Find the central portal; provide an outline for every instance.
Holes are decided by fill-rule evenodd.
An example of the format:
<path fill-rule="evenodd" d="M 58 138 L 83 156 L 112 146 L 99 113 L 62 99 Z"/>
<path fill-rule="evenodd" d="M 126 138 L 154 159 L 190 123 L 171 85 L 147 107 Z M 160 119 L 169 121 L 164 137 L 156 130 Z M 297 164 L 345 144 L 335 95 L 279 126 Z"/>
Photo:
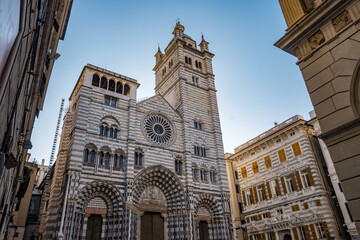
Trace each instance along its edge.
<path fill-rule="evenodd" d="M 158 212 L 145 212 L 141 219 L 141 240 L 164 240 L 164 220 L 160 213 Z"/>
<path fill-rule="evenodd" d="M 100 240 L 101 238 L 102 219 L 101 215 L 90 215 L 87 222 L 86 239 L 87 240 Z"/>

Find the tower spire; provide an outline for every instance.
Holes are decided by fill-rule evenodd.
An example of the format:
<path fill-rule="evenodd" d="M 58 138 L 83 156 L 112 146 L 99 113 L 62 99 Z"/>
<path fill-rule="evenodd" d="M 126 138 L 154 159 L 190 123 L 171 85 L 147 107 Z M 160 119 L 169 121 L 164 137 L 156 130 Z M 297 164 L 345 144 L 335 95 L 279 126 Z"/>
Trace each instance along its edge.
<path fill-rule="evenodd" d="M 204 38 L 204 36 L 202 32 L 201 35 L 202 40 L 199 45 L 202 52 L 207 51 L 209 51 L 208 44 L 209 44 Z"/>

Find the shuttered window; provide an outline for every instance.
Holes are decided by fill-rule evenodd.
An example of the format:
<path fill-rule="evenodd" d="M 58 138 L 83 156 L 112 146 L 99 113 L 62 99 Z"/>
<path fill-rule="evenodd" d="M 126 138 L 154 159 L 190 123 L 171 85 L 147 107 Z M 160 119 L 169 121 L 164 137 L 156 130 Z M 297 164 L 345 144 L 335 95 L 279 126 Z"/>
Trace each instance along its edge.
<path fill-rule="evenodd" d="M 304 209 L 309 209 L 309 205 L 306 201 L 303 205 L 304 205 Z"/>
<path fill-rule="evenodd" d="M 316 204 L 316 206 L 321 206 L 321 202 L 320 199 L 316 199 L 318 200 L 315 200 Z"/>
<path fill-rule="evenodd" d="M 306 169 L 310 183 L 311 186 L 314 186 L 315 184 L 312 174 L 310 167 L 307 167 Z"/>
<path fill-rule="evenodd" d="M 299 205 L 294 205 L 292 206 L 291 207 L 293 212 L 299 211 L 300 209 L 299 210 Z"/>
<path fill-rule="evenodd" d="M 296 227 L 293 227 L 292 229 L 295 240 L 299 240 L 299 237 L 298 232 Z"/>
<path fill-rule="evenodd" d="M 270 156 L 266 156 L 264 159 L 265 164 L 266 168 L 268 168 L 272 167 L 272 165 L 271 161 Z"/>
<path fill-rule="evenodd" d="M 255 162 L 252 163 L 252 167 L 254 174 L 258 173 L 259 171 L 258 165 L 256 160 Z"/>
<path fill-rule="evenodd" d="M 295 157 L 301 155 L 302 153 L 300 147 L 299 142 L 295 142 L 297 143 L 292 144 L 292 149 Z"/>
<path fill-rule="evenodd" d="M 247 174 L 246 167 L 242 167 L 241 170 L 242 178 L 246 178 L 247 176 Z"/>
<path fill-rule="evenodd" d="M 280 162 L 285 162 L 287 160 L 286 156 L 285 151 L 286 150 L 282 149 L 278 151 L 278 154 Z"/>

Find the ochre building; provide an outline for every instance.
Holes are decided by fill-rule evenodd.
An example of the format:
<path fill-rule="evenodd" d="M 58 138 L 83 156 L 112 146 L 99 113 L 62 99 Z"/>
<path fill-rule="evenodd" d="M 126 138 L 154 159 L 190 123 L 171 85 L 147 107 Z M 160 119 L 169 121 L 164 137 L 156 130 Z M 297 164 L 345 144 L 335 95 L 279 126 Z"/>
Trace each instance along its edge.
<path fill-rule="evenodd" d="M 322 131 L 321 138 L 327 146 L 350 211 L 359 234 L 360 231 L 360 127 L 360 16 L 360 0 L 279 0 L 288 28 L 285 34 L 275 45 L 298 58 L 297 64 L 301 71 Z"/>
<path fill-rule="evenodd" d="M 178 22 L 173 31 L 173 37 L 163 53 L 159 49 L 156 54 L 155 77 L 155 96 L 141 101 L 135 101 L 139 83 L 134 79 L 91 65 L 85 66 L 70 97 L 71 105 L 65 117 L 58 156 L 49 183 L 51 187 L 47 215 L 44 219 L 45 225 L 43 239 L 144 239 L 148 240 L 175 239 L 232 239 L 232 228 L 229 191 L 227 181 L 222 138 L 212 67 L 213 54 L 209 52 L 208 43 L 202 38 L 199 50 L 194 39 L 184 33 L 184 27 Z"/>
<path fill-rule="evenodd" d="M 320 147 L 315 135 L 314 127 L 310 126 L 301 116 L 297 115 L 277 125 L 253 139 L 237 147 L 234 154 L 226 154 L 226 162 L 229 178 L 232 208 L 234 216 L 237 239 L 264 240 L 278 240 L 347 239 L 347 235 L 342 226 L 340 211 L 333 200 L 330 180 L 327 178 L 326 165 L 321 153 Z"/>

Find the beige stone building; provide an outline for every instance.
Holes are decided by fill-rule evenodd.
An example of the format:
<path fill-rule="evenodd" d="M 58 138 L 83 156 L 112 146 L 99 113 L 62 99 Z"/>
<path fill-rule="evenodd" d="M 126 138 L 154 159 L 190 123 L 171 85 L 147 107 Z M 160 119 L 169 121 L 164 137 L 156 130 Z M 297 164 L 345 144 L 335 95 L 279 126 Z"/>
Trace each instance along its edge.
<path fill-rule="evenodd" d="M 59 40 L 64 38 L 73 0 L 35 1 L 11 0 L 0 0 L 1 17 L 0 26 L 0 151 L 0 239 L 5 239 L 6 229 L 16 204 L 20 200 L 16 196 L 23 177 L 23 171 L 27 152 L 32 146 L 30 139 L 35 118 L 42 109 L 54 61 L 60 56 L 56 51 Z"/>
<path fill-rule="evenodd" d="M 289 119 L 236 148 L 234 154 L 227 154 L 226 158 L 231 196 L 232 209 L 235 220 L 235 229 L 246 222 L 246 229 L 247 239 L 256 240 L 285 240 L 289 239 L 300 240 L 323 239 L 347 239 L 346 233 L 342 227 L 341 216 L 338 215 L 338 211 L 332 198 L 332 190 L 329 185 L 326 173 L 326 165 L 321 153 L 318 142 L 314 136 L 315 132 L 313 126 L 309 125 L 301 116 L 297 115 Z"/>
<path fill-rule="evenodd" d="M 178 22 L 174 29 L 172 38 L 163 54 L 160 50 L 156 53 L 155 78 L 155 96 L 137 102 L 137 89 L 140 85 L 135 79 L 88 64 L 82 71 L 70 97 L 71 105 L 65 116 L 57 160 L 51 172 L 49 182 L 50 190 L 46 216 L 42 216 L 41 230 L 43 239 L 140 239 L 144 240 L 185 239 L 203 240 L 214 239 L 233 239 L 231 219 L 230 202 L 225 163 L 223 155 L 223 147 L 212 62 L 213 55 L 209 50 L 207 42 L 202 38 L 198 48 L 195 40 L 184 33 L 184 27 Z"/>
<path fill-rule="evenodd" d="M 301 71 L 322 131 L 321 138 L 327 146 L 351 213 L 357 229 L 360 233 L 360 126 L 360 7 L 360 0 L 279 0 L 288 27 L 285 34 L 275 45 L 285 51 L 297 57 L 299 61 L 297 63 Z"/>
<path fill-rule="evenodd" d="M 33 189 L 36 184 L 36 179 L 38 168 L 37 164 L 30 162 L 26 162 L 24 171 L 26 186 L 22 185 L 23 189 L 22 189 L 17 193 L 22 195 L 19 202 L 16 207 L 12 221 L 8 228 L 7 237 L 6 239 L 11 240 L 17 240 L 30 239 L 30 236 L 26 236 L 25 234 L 26 222 L 29 209 L 31 201 Z"/>
<path fill-rule="evenodd" d="M 308 123 L 314 127 L 315 133 L 318 138 L 319 144 L 327 166 L 327 170 L 329 178 L 332 184 L 333 190 L 335 195 L 331 196 L 335 199 L 336 195 L 336 200 L 339 207 L 341 211 L 343 219 L 343 223 L 346 225 L 346 229 L 350 236 L 352 240 L 360 240 L 360 237 L 357 231 L 352 215 L 349 210 L 348 204 L 344 195 L 343 190 L 335 169 L 334 165 L 327 147 L 323 140 L 318 137 L 322 134 L 318 119 L 317 119 L 314 111 L 310 112 L 311 119 Z"/>

